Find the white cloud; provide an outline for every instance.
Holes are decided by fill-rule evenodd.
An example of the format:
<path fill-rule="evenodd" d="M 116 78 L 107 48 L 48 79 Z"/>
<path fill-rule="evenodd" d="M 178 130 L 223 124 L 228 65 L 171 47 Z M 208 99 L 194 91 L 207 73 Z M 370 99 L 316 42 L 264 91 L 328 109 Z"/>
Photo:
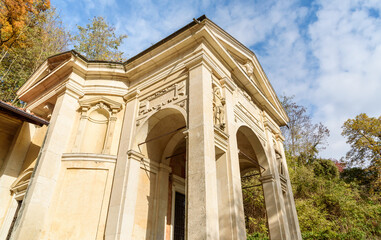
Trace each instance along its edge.
<path fill-rule="evenodd" d="M 317 21 L 310 25 L 309 31 L 311 39 L 310 46 L 312 53 L 317 59 L 319 63 L 319 73 L 316 81 L 317 85 L 311 100 L 317 107 L 314 117 L 317 121 L 321 121 L 328 126 L 331 131 L 330 145 L 323 154 L 325 157 L 333 156 L 337 158 L 344 155 L 348 148 L 343 137 L 341 137 L 341 126 L 346 119 L 352 118 L 358 114 L 364 112 L 372 116 L 380 116 L 381 112 L 379 105 L 381 99 L 381 19 L 370 16 L 368 10 L 372 7 L 379 10 L 379 4 L 375 2 L 351 1 L 319 1 L 320 8 L 317 13 Z"/>

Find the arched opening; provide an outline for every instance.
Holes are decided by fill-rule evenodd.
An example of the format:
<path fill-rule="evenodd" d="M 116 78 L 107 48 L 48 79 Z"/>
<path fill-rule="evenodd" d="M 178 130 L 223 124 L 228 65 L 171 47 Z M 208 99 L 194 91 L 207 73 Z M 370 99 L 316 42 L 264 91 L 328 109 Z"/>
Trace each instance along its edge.
<path fill-rule="evenodd" d="M 241 126 L 236 133 L 239 156 L 239 161 L 241 177 L 242 193 L 244 210 L 246 231 L 248 236 L 254 236 L 260 239 L 268 239 L 269 236 L 268 223 L 263 188 L 260 179 L 261 176 L 268 168 L 265 152 L 258 138 L 252 130 L 245 126 Z"/>
<path fill-rule="evenodd" d="M 139 152 L 145 157 L 144 162 L 141 166 L 138 188 L 138 193 L 133 235 L 135 239 L 161 239 L 176 240 L 184 239 L 185 235 L 185 190 L 186 168 L 186 140 L 184 134 L 186 127 L 186 123 L 184 115 L 178 110 L 171 108 L 166 108 L 150 116 L 140 127 L 137 132 L 134 147 Z"/>

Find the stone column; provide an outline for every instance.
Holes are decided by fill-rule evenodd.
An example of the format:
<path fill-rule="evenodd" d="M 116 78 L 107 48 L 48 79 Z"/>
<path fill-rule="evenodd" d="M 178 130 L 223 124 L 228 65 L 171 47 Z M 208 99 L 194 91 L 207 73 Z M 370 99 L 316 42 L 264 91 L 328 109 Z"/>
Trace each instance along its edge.
<path fill-rule="evenodd" d="M 67 151 L 71 133 L 75 120 L 76 112 L 79 106 L 78 101 L 79 96 L 67 88 L 62 94 L 58 96 L 47 133 L 46 140 L 42 147 L 36 167 L 34 175 L 33 175 L 20 211 L 21 215 L 16 222 L 14 231 L 12 235 L 12 239 L 25 240 L 35 240 L 40 239 L 40 235 L 44 232 L 45 223 L 49 210 L 59 174 L 61 166 L 61 161 L 62 153 Z"/>
<path fill-rule="evenodd" d="M 295 204 L 292 189 L 291 183 L 288 170 L 284 149 L 282 142 L 284 141 L 284 138 L 280 135 L 278 135 L 277 138 L 278 145 L 282 154 L 282 161 L 284 169 L 284 173 L 287 180 L 286 199 L 285 198 L 287 216 L 289 220 L 289 229 L 291 237 L 291 239 L 296 239 L 301 240 L 302 238 L 298 220 Z"/>
<path fill-rule="evenodd" d="M 166 219 L 168 207 L 168 193 L 169 175 L 171 171 L 171 169 L 168 165 L 161 163 L 160 164 L 158 176 L 159 187 L 158 190 L 159 190 L 157 202 L 158 202 L 157 211 L 157 215 L 156 228 L 154 239 L 160 240 L 164 240 L 165 236 L 166 224 Z"/>
<path fill-rule="evenodd" d="M 275 151 L 273 147 L 272 135 L 271 131 L 265 123 L 266 134 L 267 136 L 266 153 L 268 160 L 268 169 L 263 173 L 260 179 L 262 183 L 267 213 L 270 237 L 272 239 L 291 239 L 288 224 L 286 213 L 285 206 L 283 199 L 279 175 L 277 166 L 276 161 Z"/>
<path fill-rule="evenodd" d="M 130 150 L 132 145 L 133 137 L 136 125 L 136 117 L 138 110 L 138 90 L 130 93 L 125 97 L 127 102 L 125 112 L 122 129 L 118 153 L 116 166 L 112 190 L 107 221 L 106 225 L 105 240 L 131 239 L 134 221 L 138 185 L 140 169 L 140 161 L 143 156 L 140 153 Z"/>
<path fill-rule="evenodd" d="M 229 136 L 228 141 L 228 147 L 227 156 L 225 159 L 224 167 L 225 171 L 227 192 L 224 193 L 227 201 L 228 201 L 228 207 L 224 208 L 219 208 L 219 212 L 220 218 L 223 217 L 229 220 L 230 229 L 230 235 L 221 236 L 221 239 L 246 239 L 246 234 L 244 214 L 242 194 L 241 180 L 239 162 L 238 150 L 236 132 L 237 130 L 234 121 L 234 105 L 233 92 L 235 87 L 231 80 L 224 78 L 221 82 L 223 89 L 224 96 L 226 101 L 225 107 L 226 113 L 225 112 L 226 129 Z"/>
<path fill-rule="evenodd" d="M 187 200 L 187 210 L 186 235 L 188 240 L 197 239 L 203 240 L 210 239 L 219 239 L 218 210 L 218 206 L 216 176 L 216 170 L 214 140 L 213 111 L 212 106 L 213 100 L 211 68 L 210 70 L 202 60 L 188 65 L 189 73 L 188 124 L 187 153 L 187 190 L 186 194 Z"/>

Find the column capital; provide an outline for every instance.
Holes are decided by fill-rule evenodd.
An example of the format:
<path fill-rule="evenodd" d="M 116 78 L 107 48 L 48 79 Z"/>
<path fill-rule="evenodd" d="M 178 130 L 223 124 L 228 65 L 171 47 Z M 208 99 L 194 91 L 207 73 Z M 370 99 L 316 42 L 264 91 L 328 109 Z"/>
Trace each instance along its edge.
<path fill-rule="evenodd" d="M 275 135 L 277 141 L 285 142 L 283 141 L 285 141 L 285 137 L 280 133 L 279 133 Z"/>
<path fill-rule="evenodd" d="M 79 84 L 73 83 L 73 81 L 68 80 L 70 81 L 68 81 L 58 89 L 57 90 L 58 96 L 60 96 L 66 94 L 71 96 L 76 99 L 78 99 L 85 95 L 84 94 L 82 90 L 78 85 Z"/>
<path fill-rule="evenodd" d="M 168 173 L 172 172 L 172 169 L 169 165 L 162 163 L 159 164 L 159 169 L 162 170 L 169 172 Z"/>
<path fill-rule="evenodd" d="M 144 155 L 134 150 L 129 150 L 127 153 L 127 154 L 130 160 L 131 159 L 132 159 L 140 162 L 143 158 L 144 160 Z"/>
<path fill-rule="evenodd" d="M 194 58 L 185 63 L 185 67 L 190 71 L 200 66 L 202 66 L 206 67 L 209 71 L 211 74 L 213 71 L 212 64 L 210 59 L 207 57 L 205 53 L 202 53 L 200 54 Z"/>
<path fill-rule="evenodd" d="M 225 88 L 231 92 L 231 93 L 235 91 L 236 87 L 235 83 L 233 81 L 226 77 L 225 77 L 221 79 L 220 82 L 223 88 Z"/>
<path fill-rule="evenodd" d="M 275 178 L 273 174 L 266 174 L 268 175 L 264 175 L 259 178 L 259 180 L 263 183 L 267 183 L 276 181 L 275 180 Z"/>
<path fill-rule="evenodd" d="M 126 102 L 128 102 L 132 100 L 137 99 L 140 94 L 140 90 L 138 89 L 134 89 L 136 90 L 133 90 L 129 92 L 125 95 L 124 95 L 123 99 L 124 98 Z"/>

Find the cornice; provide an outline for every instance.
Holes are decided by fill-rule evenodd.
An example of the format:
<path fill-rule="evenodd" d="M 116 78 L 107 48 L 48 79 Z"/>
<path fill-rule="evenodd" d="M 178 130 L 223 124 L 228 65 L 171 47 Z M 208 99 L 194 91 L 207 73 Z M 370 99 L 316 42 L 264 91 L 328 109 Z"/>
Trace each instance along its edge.
<path fill-rule="evenodd" d="M 140 90 L 138 89 L 134 89 L 136 90 L 133 90 L 129 92 L 123 97 L 126 102 L 129 102 L 130 101 L 138 98 L 140 94 Z"/>

